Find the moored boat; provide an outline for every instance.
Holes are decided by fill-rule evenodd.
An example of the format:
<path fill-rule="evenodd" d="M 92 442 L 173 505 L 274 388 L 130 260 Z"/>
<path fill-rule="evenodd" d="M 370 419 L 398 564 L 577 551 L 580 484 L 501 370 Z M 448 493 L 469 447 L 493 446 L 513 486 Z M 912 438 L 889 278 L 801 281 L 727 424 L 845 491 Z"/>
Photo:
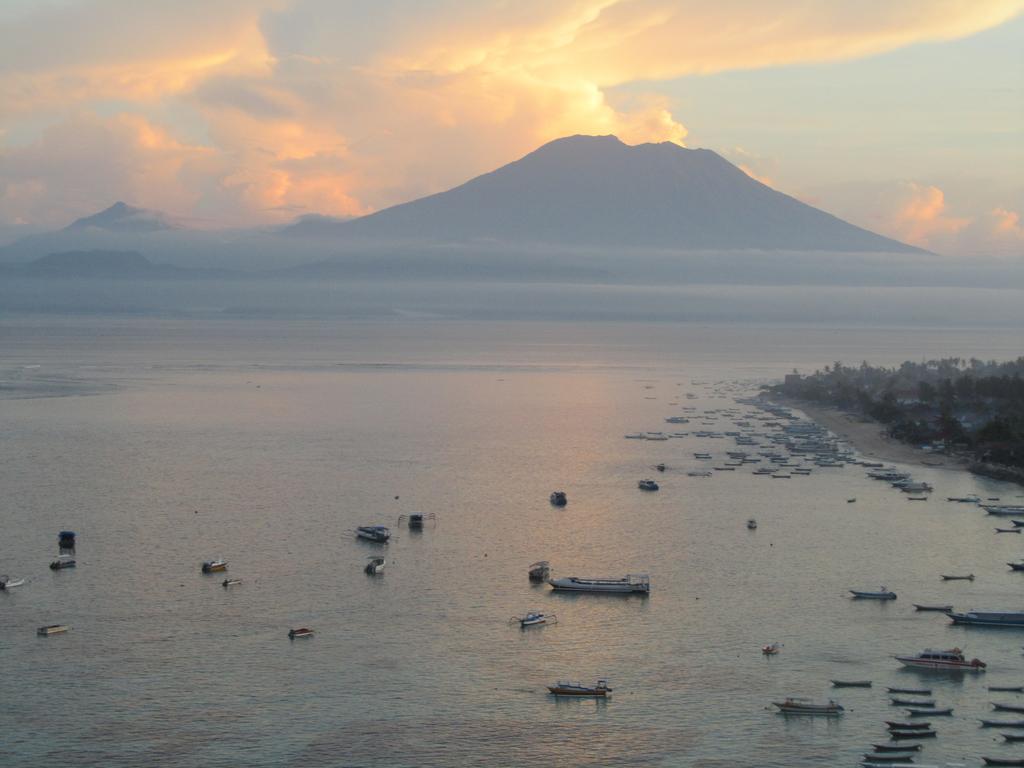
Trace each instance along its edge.
<path fill-rule="evenodd" d="M 952 716 L 953 710 L 952 708 L 944 708 L 940 709 L 931 707 L 922 709 L 910 708 L 907 709 L 908 715 L 912 717 L 925 716 Z"/>
<path fill-rule="evenodd" d="M 289 638 L 293 639 L 311 637 L 314 635 L 314 630 L 308 627 L 292 628 L 288 634 Z"/>
<path fill-rule="evenodd" d="M 554 491 L 550 494 L 549 499 L 550 503 L 554 506 L 563 507 L 567 505 L 567 494 L 563 491 Z"/>
<path fill-rule="evenodd" d="M 58 558 L 50 563 L 49 568 L 52 570 L 58 570 L 76 567 L 76 562 L 70 555 L 64 554 L 60 554 Z"/>
<path fill-rule="evenodd" d="M 954 624 L 975 625 L 1014 628 L 1024 628 L 1024 611 L 967 611 L 962 613 L 952 612 L 947 614 Z"/>
<path fill-rule="evenodd" d="M 1024 758 L 1003 758 L 981 757 L 985 765 L 996 766 L 1024 766 Z"/>
<path fill-rule="evenodd" d="M 868 680 L 851 681 L 831 680 L 832 686 L 838 688 L 847 688 L 851 687 L 864 688 L 868 688 L 872 687 L 872 681 Z"/>
<path fill-rule="evenodd" d="M 758 525 L 755 519 L 749 519 L 746 525 L 748 529 L 753 530 L 757 529 Z"/>
<path fill-rule="evenodd" d="M 391 535 L 390 529 L 382 525 L 373 525 L 369 526 L 361 526 L 357 527 L 356 532 L 357 537 L 374 543 L 387 543 Z"/>
<path fill-rule="evenodd" d="M 777 655 L 780 651 L 783 644 L 778 642 L 772 642 L 762 647 L 762 653 L 765 655 Z"/>
<path fill-rule="evenodd" d="M 553 614 L 545 614 L 537 610 L 530 610 L 525 615 L 513 617 L 511 620 L 519 623 L 521 628 L 526 628 L 534 626 L 557 623 L 557 617 Z"/>
<path fill-rule="evenodd" d="M 812 702 L 806 699 L 789 697 L 781 702 L 771 702 L 778 708 L 780 713 L 785 714 L 820 716 L 839 716 L 843 714 L 844 708 L 834 700 L 830 700 L 826 703 L 822 704 Z"/>
<path fill-rule="evenodd" d="M 941 575 L 941 579 L 945 581 L 964 580 L 972 581 L 976 578 L 973 573 L 972 574 L 962 575 L 949 575 L 945 574 Z"/>
<path fill-rule="evenodd" d="M 872 746 L 876 753 L 893 752 L 919 751 L 923 748 L 921 744 L 905 745 L 877 744 L 873 744 Z"/>
<path fill-rule="evenodd" d="M 886 692 L 893 694 L 900 694 L 924 696 L 931 695 L 933 689 L 914 689 L 902 688 L 888 687 Z"/>
<path fill-rule="evenodd" d="M 1001 692 L 1024 693 L 1024 686 L 993 686 L 991 685 L 986 688 L 991 692 Z"/>
<path fill-rule="evenodd" d="M 46 636 L 68 632 L 69 628 L 67 625 L 62 625 L 57 624 L 53 625 L 49 625 L 37 628 L 37 634 L 41 636 Z"/>
<path fill-rule="evenodd" d="M 223 560 L 218 559 L 216 560 L 204 561 L 201 566 L 201 572 L 206 574 L 218 572 L 223 572 L 227 570 L 227 562 Z"/>
<path fill-rule="evenodd" d="M 559 681 L 552 685 L 547 687 L 550 693 L 556 696 L 597 697 L 604 697 L 613 691 L 607 684 L 606 680 L 600 678 L 595 685 L 591 686 L 581 684 L 577 682 Z"/>
<path fill-rule="evenodd" d="M 867 591 L 849 590 L 855 599 L 893 600 L 897 599 L 897 594 L 889 590 L 885 586 L 881 586 L 878 591 Z"/>
<path fill-rule="evenodd" d="M 1003 721 L 980 719 L 981 727 L 988 728 L 997 728 L 1024 729 L 1024 720 L 1010 721 Z"/>
<path fill-rule="evenodd" d="M 912 754 L 904 754 L 886 753 L 882 754 L 876 753 L 865 753 L 863 756 L 863 762 L 870 765 L 884 765 L 888 766 L 892 764 L 897 763 L 901 765 L 906 764 L 911 764 L 914 762 Z"/>
<path fill-rule="evenodd" d="M 0 575 L 0 591 L 5 591 L 9 589 L 24 585 L 26 579 L 22 578 L 13 578 L 7 575 Z"/>
<path fill-rule="evenodd" d="M 1011 712 L 1020 714 L 1024 713 L 1024 706 L 1006 704 L 991 702 L 992 706 L 995 711 L 1000 711 Z"/>
<path fill-rule="evenodd" d="M 909 700 L 898 698 L 890 698 L 891 705 L 895 706 L 910 707 L 934 707 L 936 701 L 932 700 Z"/>
<path fill-rule="evenodd" d="M 371 557 L 364 568 L 364 572 L 369 575 L 376 575 L 384 572 L 386 562 L 384 557 Z"/>
<path fill-rule="evenodd" d="M 919 669 L 981 672 L 985 670 L 986 664 L 976 658 L 967 661 L 959 647 L 947 650 L 940 650 L 926 649 L 913 656 L 895 656 L 896 660 L 905 666 Z M 909 705 L 914 705 L 913 701 Z"/>
<path fill-rule="evenodd" d="M 953 610 L 954 605 L 933 605 L 913 604 L 916 610 L 920 612 L 937 612 L 948 613 Z"/>
<path fill-rule="evenodd" d="M 529 579 L 532 581 L 537 581 L 542 582 L 547 580 L 550 575 L 550 567 L 548 561 L 539 561 L 530 565 L 528 571 Z"/>
<path fill-rule="evenodd" d="M 931 722 L 907 722 L 885 721 L 885 723 L 890 731 L 928 730 L 931 726 Z"/>
<path fill-rule="evenodd" d="M 653 480 L 649 479 L 645 479 L 638 482 L 638 489 L 646 491 L 655 491 L 659 490 L 659 485 Z"/>
<path fill-rule="evenodd" d="M 650 578 L 648 574 L 628 574 L 623 578 L 599 578 L 569 577 L 547 580 L 554 590 L 581 592 L 622 594 L 648 594 L 650 590 Z"/>

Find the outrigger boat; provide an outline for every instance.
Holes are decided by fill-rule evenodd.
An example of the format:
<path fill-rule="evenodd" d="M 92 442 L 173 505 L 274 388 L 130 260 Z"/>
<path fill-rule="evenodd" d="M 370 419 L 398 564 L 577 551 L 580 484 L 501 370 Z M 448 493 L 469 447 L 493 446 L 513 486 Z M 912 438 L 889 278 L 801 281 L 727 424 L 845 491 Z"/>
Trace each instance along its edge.
<path fill-rule="evenodd" d="M 808 699 L 788 697 L 782 702 L 771 702 L 783 714 L 822 716 L 841 716 L 845 709 L 833 699 L 824 704 L 811 703 Z"/>
<path fill-rule="evenodd" d="M 557 682 L 553 685 L 547 687 L 550 693 L 556 696 L 595 697 L 604 697 L 611 693 L 612 689 L 608 687 L 606 680 L 600 678 L 594 686 L 588 686 L 575 682 L 561 681 Z"/>
<path fill-rule="evenodd" d="M 536 610 L 530 610 L 523 616 L 512 617 L 511 622 L 518 622 L 521 628 L 526 628 L 534 626 L 557 623 L 557 617 L 553 614 L 545 614 Z"/>
<path fill-rule="evenodd" d="M 924 696 L 931 695 L 932 691 L 931 689 L 911 689 L 888 687 L 886 692 L 893 694 L 919 695 Z"/>
<path fill-rule="evenodd" d="M 548 582 L 554 590 L 599 593 L 626 594 L 649 594 L 650 588 L 650 578 L 648 574 L 629 574 L 619 579 L 607 578 L 596 578 L 570 577 L 555 579 L 549 579 Z"/>
<path fill-rule="evenodd" d="M 919 744 L 907 745 L 906 746 L 886 744 L 873 744 L 872 746 L 875 752 L 881 752 L 879 753 L 890 752 L 920 751 L 923 747 Z"/>
<path fill-rule="evenodd" d="M 226 571 L 228 566 L 226 561 L 217 559 L 219 560 L 214 560 L 202 562 L 201 571 L 206 574 Z"/>
<path fill-rule="evenodd" d="M 985 663 L 976 658 L 967 661 L 959 647 L 947 650 L 937 650 L 927 649 L 913 656 L 899 656 L 893 657 L 907 667 L 922 669 L 979 672 L 984 671 L 986 667 Z M 916 702 L 910 702 L 910 706 Z"/>
<path fill-rule="evenodd" d="M 382 525 L 375 525 L 371 526 L 361 526 L 357 527 L 356 532 L 357 537 L 375 543 L 387 543 L 391 535 L 389 528 Z"/>
<path fill-rule="evenodd" d="M 292 639 L 311 637 L 315 634 L 313 629 L 306 627 L 299 628 L 295 628 L 290 630 L 288 634 L 289 638 Z"/>
<path fill-rule="evenodd" d="M 907 722 L 885 721 L 885 723 L 890 731 L 928 730 L 931 726 L 931 722 Z"/>
<path fill-rule="evenodd" d="M 1001 711 L 1017 713 L 1019 714 L 1024 713 L 1024 706 L 1011 705 L 992 702 L 992 706 L 995 711 Z"/>
<path fill-rule="evenodd" d="M 242 580 L 237 578 L 229 578 L 231 579 L 226 579 L 222 582 L 222 586 L 226 588 L 242 584 Z"/>
<path fill-rule="evenodd" d="M 426 513 L 414 512 L 407 515 L 400 515 L 398 519 L 398 526 L 407 521 L 407 525 L 410 530 L 422 530 L 427 521 L 436 522 L 436 517 L 435 513 Z"/>
<path fill-rule="evenodd" d="M 364 569 L 365 573 L 369 575 L 375 575 L 383 573 L 387 561 L 382 557 L 371 557 Z"/>
<path fill-rule="evenodd" d="M 548 561 L 539 561 L 530 565 L 528 571 L 530 581 L 535 581 L 540 582 L 547 581 L 550 575 L 550 567 Z"/>
<path fill-rule="evenodd" d="M 868 688 L 872 687 L 872 681 L 868 680 L 854 681 L 831 680 L 832 686 L 838 688 L 848 688 L 852 687 L 861 688 Z"/>
<path fill-rule="evenodd" d="M 950 605 L 929 605 L 913 604 L 916 610 L 920 612 L 937 612 L 948 613 L 952 611 L 954 606 Z"/>
<path fill-rule="evenodd" d="M 854 599 L 894 600 L 897 599 L 897 595 L 883 586 L 877 591 L 867 591 L 849 590 L 853 595 Z"/>
<path fill-rule="evenodd" d="M 52 570 L 58 570 L 76 567 L 76 562 L 70 555 L 64 554 L 60 554 L 58 558 L 50 563 L 49 568 Z"/>

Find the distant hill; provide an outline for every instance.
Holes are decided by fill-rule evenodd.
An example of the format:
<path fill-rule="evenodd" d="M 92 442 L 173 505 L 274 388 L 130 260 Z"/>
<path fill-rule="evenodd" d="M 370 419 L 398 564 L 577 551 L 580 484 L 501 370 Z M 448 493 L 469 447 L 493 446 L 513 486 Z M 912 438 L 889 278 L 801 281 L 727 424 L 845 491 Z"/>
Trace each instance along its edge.
<path fill-rule="evenodd" d="M 163 264 L 155 264 L 136 251 L 85 250 L 54 253 L 40 257 L 28 263 L 0 266 L 0 275 L 23 277 L 57 279 L 80 278 L 109 279 L 181 278 L 225 276 L 231 274 L 222 270 L 189 269 Z"/>
<path fill-rule="evenodd" d="M 130 206 L 123 202 L 119 201 L 105 209 L 95 214 L 78 219 L 66 227 L 64 231 L 73 231 L 94 228 L 115 232 L 145 233 L 178 228 L 165 213 Z"/>
<path fill-rule="evenodd" d="M 449 190 L 346 222 L 318 222 L 317 235 L 362 241 L 498 241 L 508 243 L 692 250 L 764 250 L 858 252 L 922 252 L 915 248 L 855 226 L 761 184 L 711 150 L 683 148 L 673 143 L 626 145 L 614 136 L 574 136 L 552 141 L 519 160 Z M 290 229 L 297 234 L 300 223 Z"/>

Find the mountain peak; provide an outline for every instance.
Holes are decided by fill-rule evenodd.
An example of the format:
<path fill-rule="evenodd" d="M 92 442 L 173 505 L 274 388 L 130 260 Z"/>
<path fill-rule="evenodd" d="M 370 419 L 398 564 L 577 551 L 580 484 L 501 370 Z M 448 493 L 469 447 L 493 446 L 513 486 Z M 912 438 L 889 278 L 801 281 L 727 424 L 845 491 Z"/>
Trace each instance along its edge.
<path fill-rule="evenodd" d="M 178 228 L 167 215 L 161 212 L 134 207 L 122 201 L 118 201 L 109 207 L 95 214 L 77 219 L 64 229 L 69 230 L 76 230 L 88 228 L 94 228 L 117 232 L 150 232 Z"/>

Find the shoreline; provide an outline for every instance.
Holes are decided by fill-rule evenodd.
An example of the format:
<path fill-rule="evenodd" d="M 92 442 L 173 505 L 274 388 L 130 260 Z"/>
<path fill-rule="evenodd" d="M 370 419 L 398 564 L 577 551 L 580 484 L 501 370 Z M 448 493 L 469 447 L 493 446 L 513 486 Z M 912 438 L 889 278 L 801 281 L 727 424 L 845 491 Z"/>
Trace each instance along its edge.
<path fill-rule="evenodd" d="M 944 454 L 936 454 L 898 441 L 886 435 L 884 425 L 868 417 L 847 412 L 835 406 L 826 406 L 790 397 L 772 394 L 768 399 L 781 405 L 799 410 L 813 421 L 826 428 L 851 445 L 866 458 L 925 467 L 949 469 L 963 471 L 972 471 L 970 460 Z"/>

